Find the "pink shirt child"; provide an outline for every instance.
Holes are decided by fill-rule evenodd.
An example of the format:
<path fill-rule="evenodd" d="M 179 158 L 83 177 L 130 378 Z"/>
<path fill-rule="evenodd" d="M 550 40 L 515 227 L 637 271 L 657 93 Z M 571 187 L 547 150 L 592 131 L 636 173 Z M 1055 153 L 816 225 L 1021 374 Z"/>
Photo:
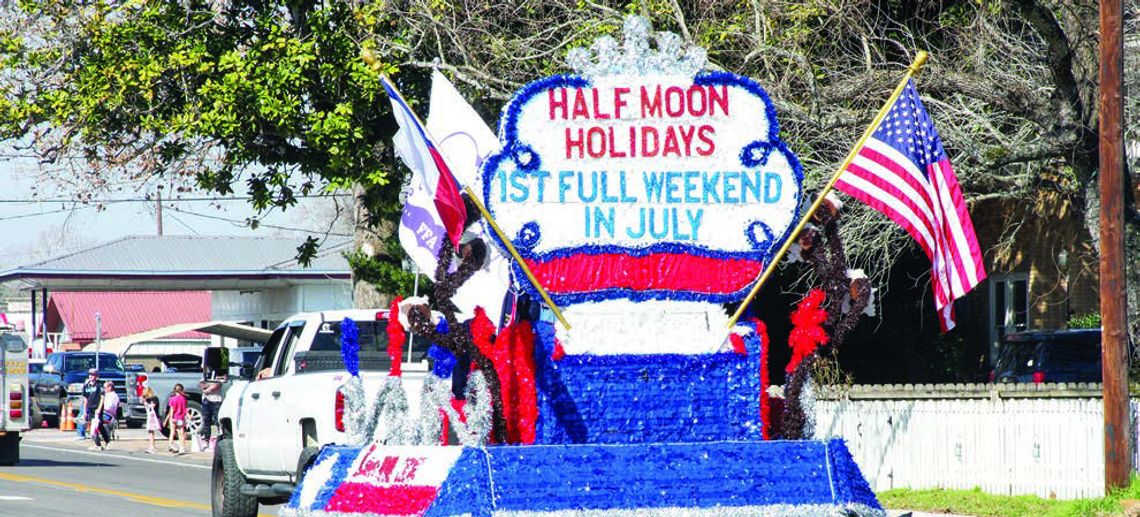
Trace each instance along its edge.
<path fill-rule="evenodd" d="M 169 404 L 171 415 L 171 419 L 174 420 L 184 421 L 186 416 L 187 410 L 186 398 L 180 393 L 175 393 L 170 397 Z"/>

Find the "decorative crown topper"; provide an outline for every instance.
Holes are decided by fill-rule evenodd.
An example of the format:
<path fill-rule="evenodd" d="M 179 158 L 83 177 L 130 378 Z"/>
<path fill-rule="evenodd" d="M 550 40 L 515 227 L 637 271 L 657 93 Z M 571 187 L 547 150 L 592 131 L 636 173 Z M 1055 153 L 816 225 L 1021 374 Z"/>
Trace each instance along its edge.
<path fill-rule="evenodd" d="M 567 65 L 578 74 L 587 77 L 614 75 L 674 75 L 693 76 L 704 69 L 707 63 L 707 53 L 704 48 L 685 44 L 679 35 L 668 32 L 653 32 L 648 20 L 642 16 L 631 15 L 626 17 L 623 26 L 624 42 L 620 47 L 614 38 L 607 36 L 597 38 L 589 50 L 579 47 L 569 50 L 566 59 Z M 657 41 L 656 49 L 651 49 L 650 40 L 651 35 Z"/>
<path fill-rule="evenodd" d="M 620 47 L 612 37 L 598 38 L 589 50 L 574 49 L 567 59 L 578 74 L 557 75 L 533 81 L 519 90 L 504 109 L 500 125 L 501 151 L 488 157 L 482 168 L 483 199 L 492 215 L 558 305 L 572 305 L 606 300 L 698 302 L 716 304 L 740 300 L 789 232 L 800 202 L 803 174 L 797 158 L 781 140 L 774 106 L 761 86 L 749 78 L 721 71 L 702 71 L 707 58 L 702 48 L 683 45 L 679 37 L 668 33 L 653 34 L 645 18 L 627 17 L 624 26 L 625 41 Z"/>

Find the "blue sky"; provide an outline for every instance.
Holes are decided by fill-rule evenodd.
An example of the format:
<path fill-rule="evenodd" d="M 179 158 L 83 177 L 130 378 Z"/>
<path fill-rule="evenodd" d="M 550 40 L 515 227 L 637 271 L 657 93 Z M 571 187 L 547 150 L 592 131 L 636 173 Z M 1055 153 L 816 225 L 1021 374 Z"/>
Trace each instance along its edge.
<path fill-rule="evenodd" d="M 35 199 L 65 200 L 74 198 L 75 193 L 44 179 L 35 160 L 10 159 L 0 163 L 0 234 L 7 245 L 0 249 L 0 271 L 78 250 L 96 244 L 130 235 L 156 235 L 155 202 L 134 201 L 104 203 L 101 207 L 56 201 L 31 201 Z M 336 214 L 332 199 L 304 199 L 295 207 L 285 212 L 276 211 L 263 218 L 261 228 L 253 230 L 241 224 L 245 219 L 257 215 L 245 200 L 208 201 L 184 201 L 164 199 L 163 233 L 167 235 L 231 235 L 296 236 L 299 244 L 307 233 L 298 230 L 323 231 Z M 98 196 L 100 200 L 142 199 L 155 189 L 127 184 L 124 188 Z M 182 198 L 218 198 L 214 193 L 194 192 L 181 194 Z M 342 206 L 350 200 L 342 197 L 339 201 Z M 241 185 L 237 185 L 238 195 L 242 195 Z"/>

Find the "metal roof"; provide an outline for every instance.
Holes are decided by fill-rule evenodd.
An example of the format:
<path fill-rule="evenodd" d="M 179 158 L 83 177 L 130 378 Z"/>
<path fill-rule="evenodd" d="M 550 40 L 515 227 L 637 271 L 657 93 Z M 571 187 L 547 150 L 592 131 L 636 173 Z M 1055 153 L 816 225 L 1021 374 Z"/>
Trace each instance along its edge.
<path fill-rule="evenodd" d="M 79 251 L 0 273 L 0 283 L 20 282 L 23 288 L 83 291 L 241 289 L 289 285 L 306 280 L 347 280 L 352 276 L 342 252 L 351 248 L 352 240 L 326 242 L 307 268 L 296 263 L 297 248 L 303 241 L 298 238 L 219 236 L 133 236 L 119 239 Z"/>
<path fill-rule="evenodd" d="M 93 342 L 96 337 L 96 326 L 95 315 L 99 314 L 101 323 L 99 331 L 103 339 L 112 339 L 172 324 L 207 321 L 211 318 L 211 294 L 204 291 L 183 291 L 179 292 L 55 292 L 50 297 L 47 317 L 49 329 L 61 321 L 67 328 L 72 341 L 80 343 Z M 195 339 L 204 339 L 209 337 L 188 329 L 172 337 Z"/>

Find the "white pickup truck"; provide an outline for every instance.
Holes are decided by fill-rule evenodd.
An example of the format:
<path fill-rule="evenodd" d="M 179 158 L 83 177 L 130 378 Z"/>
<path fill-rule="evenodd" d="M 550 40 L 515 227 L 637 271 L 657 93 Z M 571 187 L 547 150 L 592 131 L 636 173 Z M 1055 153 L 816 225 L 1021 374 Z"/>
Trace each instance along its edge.
<path fill-rule="evenodd" d="M 243 380 L 235 381 L 228 390 L 219 413 L 222 435 L 215 449 L 211 486 L 213 515 L 217 517 L 244 517 L 256 515 L 260 503 L 277 504 L 287 500 L 305 467 L 312 461 L 323 444 L 347 442 L 344 424 L 344 398 L 338 389 L 349 378 L 341 354 L 341 322 L 346 318 L 354 319 L 359 329 L 360 371 L 366 393 L 375 394 L 389 371 L 391 363 L 387 351 L 387 310 L 339 310 L 294 315 L 284 322 L 269 337 L 257 366 L 243 370 Z M 419 340 L 410 340 L 402 357 L 403 378 L 410 408 L 419 407 L 420 386 L 428 372 L 427 363 L 420 360 L 426 350 Z"/>

